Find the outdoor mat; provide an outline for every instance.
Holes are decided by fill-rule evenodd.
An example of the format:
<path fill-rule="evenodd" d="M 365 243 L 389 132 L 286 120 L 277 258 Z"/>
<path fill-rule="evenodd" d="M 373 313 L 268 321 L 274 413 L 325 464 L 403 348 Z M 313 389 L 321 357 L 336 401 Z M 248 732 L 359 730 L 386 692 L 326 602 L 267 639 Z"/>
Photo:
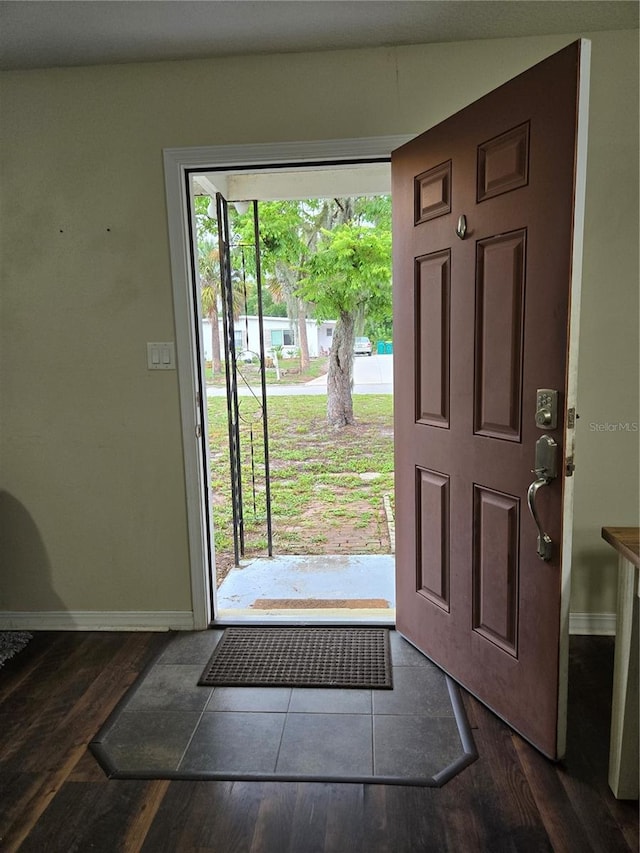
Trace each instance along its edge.
<path fill-rule="evenodd" d="M 389 609 L 392 605 L 388 600 L 380 598 L 364 599 L 366 598 L 350 599 L 285 598 L 279 599 L 259 598 L 250 606 L 254 609 L 266 610 L 277 609 Z"/>
<path fill-rule="evenodd" d="M 392 689 L 392 672 L 388 628 L 336 627 L 298 627 L 288 626 L 283 628 L 243 627 L 227 627 L 197 684 L 204 686 L 232 686 L 364 688 Z"/>

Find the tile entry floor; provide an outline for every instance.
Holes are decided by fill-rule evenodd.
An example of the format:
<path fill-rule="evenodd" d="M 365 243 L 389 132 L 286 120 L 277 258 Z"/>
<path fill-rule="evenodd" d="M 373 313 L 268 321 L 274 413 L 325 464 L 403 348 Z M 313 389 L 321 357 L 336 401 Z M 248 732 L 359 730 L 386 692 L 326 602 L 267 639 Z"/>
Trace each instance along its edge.
<path fill-rule="evenodd" d="M 349 781 L 429 785 L 441 785 L 476 758 L 475 749 L 456 686 L 441 671 L 393 630 L 390 635 L 394 685 L 392 690 L 238 687 L 200 687 L 196 683 L 222 633 L 221 629 L 176 635 L 146 674 L 135 684 L 90 747 L 109 776 L 122 778 L 245 779 Z"/>

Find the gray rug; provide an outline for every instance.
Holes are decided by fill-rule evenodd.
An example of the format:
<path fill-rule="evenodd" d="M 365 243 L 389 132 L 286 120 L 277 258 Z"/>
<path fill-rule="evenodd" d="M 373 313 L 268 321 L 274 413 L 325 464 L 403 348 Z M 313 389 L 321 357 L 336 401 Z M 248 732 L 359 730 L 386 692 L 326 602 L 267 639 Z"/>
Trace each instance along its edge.
<path fill-rule="evenodd" d="M 0 634 L 0 667 L 2 667 L 6 661 L 10 659 L 24 648 L 32 638 L 32 634 L 27 632 L 7 631 L 2 631 Z"/>
<path fill-rule="evenodd" d="M 379 688 L 392 689 L 391 660 L 388 628 L 286 626 L 288 627 L 231 627 L 226 629 L 198 683 L 202 686 L 277 687 Z"/>

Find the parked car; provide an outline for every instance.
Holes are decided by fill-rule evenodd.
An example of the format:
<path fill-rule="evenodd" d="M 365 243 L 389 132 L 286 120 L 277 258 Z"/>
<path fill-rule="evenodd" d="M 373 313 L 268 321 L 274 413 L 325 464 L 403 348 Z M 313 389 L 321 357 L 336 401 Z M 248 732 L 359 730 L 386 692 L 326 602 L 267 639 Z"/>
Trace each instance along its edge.
<path fill-rule="evenodd" d="M 370 340 L 367 336 L 360 336 L 355 338 L 354 349 L 354 354 L 359 355 L 357 354 L 372 356 L 372 344 Z"/>

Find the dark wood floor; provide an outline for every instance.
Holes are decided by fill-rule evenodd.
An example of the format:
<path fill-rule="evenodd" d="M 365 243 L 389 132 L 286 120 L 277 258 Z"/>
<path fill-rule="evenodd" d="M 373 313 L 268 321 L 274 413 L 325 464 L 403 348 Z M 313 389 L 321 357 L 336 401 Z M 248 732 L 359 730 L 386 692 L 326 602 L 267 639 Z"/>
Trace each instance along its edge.
<path fill-rule="evenodd" d="M 421 851 L 577 851 L 638 851 L 638 804 L 615 801 L 607 785 L 608 736 L 613 645 L 611 638 L 572 638 L 570 673 L 569 745 L 566 760 L 557 766 L 546 760 L 471 697 L 464 699 L 481 757 L 442 789 L 320 783 L 108 781 L 86 748 L 116 703 L 142 669 L 168 641 L 164 634 L 42 633 L 0 671 L 0 850 L 64 853 L 91 851 L 199 851 L 269 853 L 328 851 L 339 853 L 417 853 Z"/>

